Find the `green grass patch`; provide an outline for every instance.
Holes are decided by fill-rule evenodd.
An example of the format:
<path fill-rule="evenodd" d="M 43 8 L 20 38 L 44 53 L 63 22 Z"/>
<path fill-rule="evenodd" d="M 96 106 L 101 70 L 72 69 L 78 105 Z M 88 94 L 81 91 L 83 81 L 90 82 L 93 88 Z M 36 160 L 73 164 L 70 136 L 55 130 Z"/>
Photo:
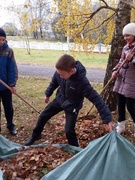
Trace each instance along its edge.
<path fill-rule="evenodd" d="M 44 99 L 45 94 L 44 93 L 51 80 L 51 79 L 44 78 L 32 77 L 24 76 L 26 77 L 20 76 L 17 82 L 17 93 L 20 95 L 27 101 L 32 105 L 39 111 L 40 111 L 48 104 L 45 104 Z M 33 112 L 33 109 L 30 107 L 24 102 L 16 96 L 14 94 L 13 98 L 15 109 L 19 109 L 22 108 L 22 112 L 23 110 L 25 114 L 26 113 Z M 100 95 L 100 93 L 102 89 L 102 83 L 95 83 L 91 85 L 93 86 L 93 87 Z M 85 111 L 89 110 L 89 109 L 92 104 L 86 99 L 85 98 L 84 105 L 82 112 L 85 108 Z M 51 97 L 50 96 L 50 101 L 54 99 L 56 91 L 55 91 Z M 16 112 L 17 114 L 17 111 Z"/>
<path fill-rule="evenodd" d="M 26 77 L 20 76 L 17 82 L 17 87 L 16 85 L 17 90 L 17 94 L 18 94 L 36 109 L 37 109 L 38 112 L 40 112 L 46 107 L 47 103 L 44 102 L 45 93 L 44 95 L 44 93 L 46 89 L 49 84 L 51 79 L 44 78 L 32 77 L 24 76 Z M 29 136 L 28 134 L 32 132 L 32 130 L 36 123 L 39 115 L 35 110 L 18 97 L 15 95 L 13 95 L 14 116 L 14 121 L 18 128 L 19 129 L 20 129 L 25 126 L 27 130 L 25 136 Z M 92 106 L 92 103 L 90 102 L 86 99 L 84 99 L 84 103 L 83 107 L 80 112 L 81 112 L 81 116 L 84 115 L 85 116 Z M 4 114 L 3 105 L 2 107 L 2 133 L 8 135 L 8 132 L 5 125 L 6 122 Z M 96 89 L 99 93 L 101 88 L 102 90 L 102 84 L 92 84 L 95 90 Z M 56 90 L 50 98 L 50 102 L 54 99 L 56 92 Z M 94 107 L 92 111 L 94 111 L 95 108 Z M 62 114 L 63 114 L 63 112 L 59 113 Z"/>
<path fill-rule="evenodd" d="M 50 66 L 54 66 L 59 57 L 66 53 L 67 52 L 62 51 L 50 50 L 40 50 L 32 49 L 30 55 L 28 54 L 26 49 L 23 49 L 13 48 L 15 54 L 15 58 L 17 62 L 17 63 L 30 64 L 39 65 Z M 70 54 L 77 60 L 78 60 L 83 63 L 84 66 L 90 68 L 94 68 L 105 69 L 107 65 L 108 54 L 95 54 L 89 53 L 87 54 L 83 52 L 74 52 Z"/>
<path fill-rule="evenodd" d="M 27 53 L 27 49 L 13 48 L 15 54 L 15 58 L 18 64 L 19 63 L 32 64 L 37 65 L 54 66 L 59 57 L 64 54 L 68 52 L 64 51 L 54 50 L 48 50 L 32 49 L 30 50 L 30 54 Z M 71 55 L 77 60 L 81 61 L 85 67 L 92 68 L 106 69 L 108 58 L 108 54 L 101 54 L 89 52 L 90 53 L 80 52 L 70 52 Z M 8 36 L 7 39 L 7 41 L 11 40 L 16 41 L 26 41 L 26 39 L 25 37 L 17 36 Z M 49 42 L 44 40 L 43 40 L 29 39 L 30 42 L 38 42 L 36 43 Z M 52 42 L 54 41 L 49 41 Z"/>

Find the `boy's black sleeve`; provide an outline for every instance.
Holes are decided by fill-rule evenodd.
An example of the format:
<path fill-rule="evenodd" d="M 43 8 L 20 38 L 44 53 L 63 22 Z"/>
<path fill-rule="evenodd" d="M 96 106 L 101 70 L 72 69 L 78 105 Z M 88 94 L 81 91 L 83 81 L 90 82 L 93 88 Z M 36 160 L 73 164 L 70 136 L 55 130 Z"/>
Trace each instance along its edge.
<path fill-rule="evenodd" d="M 94 104 L 98 111 L 98 112 L 100 115 L 102 119 L 103 123 L 107 124 L 108 123 L 112 121 L 112 116 L 111 112 L 109 108 L 103 100 L 101 96 L 95 91 L 89 82 L 85 80 L 85 87 L 84 85 L 82 92 L 83 90 L 83 93 L 84 97 L 85 97 Z"/>
<path fill-rule="evenodd" d="M 58 76 L 57 72 L 55 72 L 49 85 L 45 91 L 45 95 L 48 97 L 50 97 L 53 93 L 56 88 L 58 88 L 59 84 L 58 83 L 57 76 Z"/>

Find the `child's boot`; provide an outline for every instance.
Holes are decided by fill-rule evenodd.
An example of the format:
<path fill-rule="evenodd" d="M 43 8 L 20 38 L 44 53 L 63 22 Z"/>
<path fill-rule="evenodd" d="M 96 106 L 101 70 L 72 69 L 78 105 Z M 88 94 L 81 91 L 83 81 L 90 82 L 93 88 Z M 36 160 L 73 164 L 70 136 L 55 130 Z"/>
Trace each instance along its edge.
<path fill-rule="evenodd" d="M 118 122 L 118 124 L 116 128 L 116 132 L 118 132 L 120 134 L 125 131 L 125 121 L 120 121 L 122 122 Z"/>

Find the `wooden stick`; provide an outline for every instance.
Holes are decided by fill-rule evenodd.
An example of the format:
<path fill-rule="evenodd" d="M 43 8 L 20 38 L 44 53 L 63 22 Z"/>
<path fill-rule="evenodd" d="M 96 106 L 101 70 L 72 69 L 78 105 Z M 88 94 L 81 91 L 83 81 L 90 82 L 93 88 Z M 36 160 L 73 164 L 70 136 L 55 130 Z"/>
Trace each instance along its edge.
<path fill-rule="evenodd" d="M 117 78 L 113 76 L 112 76 L 108 82 L 104 87 L 100 94 L 101 96 L 102 94 L 106 88 L 110 85 L 113 80 Z M 128 60 L 125 59 L 121 64 L 117 70 L 116 72 L 118 75 L 118 73 L 123 66 L 126 62 Z"/>
<path fill-rule="evenodd" d="M 108 82 L 104 87 L 100 94 L 101 96 L 104 91 L 111 83 L 111 82 L 116 78 L 112 76 L 110 80 Z M 120 66 L 116 72 L 118 73 L 119 71 L 125 63 L 126 61 L 126 59 L 125 59 Z M 87 117 L 93 108 L 94 106 L 94 103 L 88 112 L 87 113 L 86 115 Z"/>
<path fill-rule="evenodd" d="M 113 80 L 117 78 L 113 76 L 112 76 L 108 82 L 104 87 L 100 94 L 101 96 L 102 94 L 106 88 L 110 85 Z M 120 70 L 127 61 L 128 57 L 129 56 L 130 58 L 130 55 L 128 55 L 127 56 L 124 60 L 119 67 L 116 72 L 118 74 Z M 93 108 L 94 107 L 94 103 L 93 105 L 90 109 L 86 115 L 87 117 L 88 115 Z M 135 47 L 131 50 L 131 54 L 134 53 L 135 53 Z"/>
<path fill-rule="evenodd" d="M 40 112 L 32 105 L 21 96 L 15 92 L 14 94 L 18 97 L 23 101 L 37 112 L 40 114 Z M 0 79 L 0 83 L 2 84 L 12 92 L 12 88 L 10 87 L 4 82 Z"/>

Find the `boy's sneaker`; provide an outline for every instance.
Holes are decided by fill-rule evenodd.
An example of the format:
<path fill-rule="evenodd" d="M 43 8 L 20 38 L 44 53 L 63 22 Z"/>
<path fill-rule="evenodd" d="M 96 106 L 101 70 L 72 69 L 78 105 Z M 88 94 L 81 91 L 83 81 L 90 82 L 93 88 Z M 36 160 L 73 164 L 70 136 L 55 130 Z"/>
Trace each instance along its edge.
<path fill-rule="evenodd" d="M 41 135 L 37 137 L 36 138 L 31 136 L 25 143 L 24 145 L 26 146 L 30 146 L 30 145 L 34 144 L 34 142 L 40 139 L 41 139 Z"/>
<path fill-rule="evenodd" d="M 14 127 L 13 129 L 9 130 L 12 135 L 17 135 L 17 131 Z"/>

